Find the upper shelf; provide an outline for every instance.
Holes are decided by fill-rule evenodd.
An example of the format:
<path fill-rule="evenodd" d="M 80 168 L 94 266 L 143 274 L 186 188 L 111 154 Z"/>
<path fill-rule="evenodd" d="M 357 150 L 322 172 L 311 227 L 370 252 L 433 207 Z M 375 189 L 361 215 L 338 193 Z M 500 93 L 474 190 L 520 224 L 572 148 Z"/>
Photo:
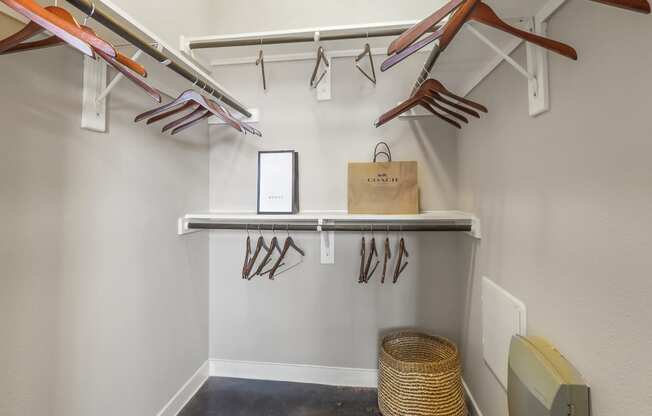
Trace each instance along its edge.
<path fill-rule="evenodd" d="M 411 227 L 437 226 L 470 227 L 470 234 L 476 238 L 481 238 L 479 220 L 472 214 L 460 211 L 430 211 L 415 215 L 354 215 L 341 211 L 327 211 L 325 212 L 304 212 L 294 215 L 259 215 L 253 212 L 230 213 L 226 212 L 213 212 L 189 214 L 179 219 L 178 232 L 181 235 L 196 231 L 192 226 L 200 226 L 223 225 L 225 229 L 244 229 L 249 228 L 254 231 L 259 226 L 265 226 L 268 230 L 273 224 L 281 232 L 285 226 L 299 225 L 312 226 L 316 232 L 318 225 L 342 225 L 350 227 L 352 231 L 359 229 L 369 231 L 373 225 L 380 232 L 387 226 L 393 226 L 392 231 L 399 230 L 405 227 L 406 232 Z"/>

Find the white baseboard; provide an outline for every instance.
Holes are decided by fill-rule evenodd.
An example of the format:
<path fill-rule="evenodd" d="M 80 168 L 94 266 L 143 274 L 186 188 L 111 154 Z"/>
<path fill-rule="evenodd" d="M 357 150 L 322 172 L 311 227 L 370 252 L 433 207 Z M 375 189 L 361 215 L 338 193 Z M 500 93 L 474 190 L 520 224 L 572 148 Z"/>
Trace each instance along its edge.
<path fill-rule="evenodd" d="M 180 389 L 170 400 L 156 416 L 176 416 L 197 392 L 202 386 L 208 378 L 210 374 L 210 366 L 207 360 L 184 385 Z"/>
<path fill-rule="evenodd" d="M 172 398 L 156 416 L 176 416 L 197 392 L 209 377 L 223 377 L 262 380 L 267 380 L 293 382 L 337 386 L 376 388 L 378 381 L 378 371 L 374 369 L 367 369 L 272 363 L 240 361 L 216 359 L 210 359 L 201 366 L 197 371 Z M 484 416 L 464 379 L 463 385 L 473 416 Z"/>
<path fill-rule="evenodd" d="M 483 414 L 476 401 L 470 389 L 464 379 L 463 378 L 462 382 L 466 395 L 467 399 L 467 403 L 469 403 L 472 411 L 472 415 L 475 416 L 483 416 Z"/>
<path fill-rule="evenodd" d="M 373 388 L 377 387 L 378 374 L 376 369 L 365 369 L 289 364 L 237 361 L 216 359 L 209 360 L 211 376 L 292 382 L 351 387 L 368 387 Z"/>

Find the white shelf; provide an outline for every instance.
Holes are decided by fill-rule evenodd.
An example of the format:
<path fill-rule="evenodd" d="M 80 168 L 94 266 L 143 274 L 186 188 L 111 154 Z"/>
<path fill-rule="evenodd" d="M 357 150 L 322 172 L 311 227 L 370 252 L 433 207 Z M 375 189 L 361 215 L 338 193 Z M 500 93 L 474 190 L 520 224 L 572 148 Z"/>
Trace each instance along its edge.
<path fill-rule="evenodd" d="M 188 214 L 179 219 L 179 227 L 178 231 L 180 235 L 198 231 L 188 226 L 192 224 L 244 224 L 254 226 L 276 224 L 281 231 L 283 225 L 297 224 L 318 226 L 327 224 L 332 225 L 358 224 L 362 225 L 377 226 L 380 231 L 384 225 L 459 225 L 472 227 L 470 233 L 474 238 L 481 238 L 479 220 L 472 214 L 460 211 L 430 211 L 415 215 L 352 215 L 342 211 L 305 211 L 294 215 L 259 215 L 254 212 L 216 212 L 194 213 Z"/>

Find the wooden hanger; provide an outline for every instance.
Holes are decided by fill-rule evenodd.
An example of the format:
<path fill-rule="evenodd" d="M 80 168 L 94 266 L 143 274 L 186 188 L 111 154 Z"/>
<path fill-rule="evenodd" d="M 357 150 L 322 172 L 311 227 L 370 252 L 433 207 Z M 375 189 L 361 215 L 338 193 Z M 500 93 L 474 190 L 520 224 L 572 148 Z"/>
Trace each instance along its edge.
<path fill-rule="evenodd" d="M 212 114 L 211 112 L 200 109 L 200 111 L 205 111 L 201 114 L 195 115 L 195 118 L 191 119 L 184 124 L 177 127 L 172 130 L 171 135 L 175 135 L 183 131 L 204 120 L 209 118 Z"/>
<path fill-rule="evenodd" d="M 390 240 L 388 235 L 385 240 L 384 247 L 384 254 L 383 269 L 381 279 L 381 284 L 384 284 L 386 275 L 388 262 L 391 258 L 391 253 Z M 388 231 L 389 233 L 389 229 L 388 227 Z"/>
<path fill-rule="evenodd" d="M 242 279 L 246 279 L 248 278 L 247 269 L 248 266 L 250 261 L 250 257 L 252 253 L 251 243 L 251 239 L 249 234 L 248 233 L 247 235 L 245 246 L 245 257 L 243 266 L 242 271 Z"/>
<path fill-rule="evenodd" d="M 447 90 L 439 81 L 432 79 L 427 79 L 419 88 L 412 97 L 382 115 L 376 123 L 376 127 L 380 127 L 404 113 L 419 105 L 423 107 L 436 116 L 454 126 L 458 128 L 462 128 L 460 124 L 435 110 L 431 105 L 429 99 L 437 99 L 444 95 L 448 96 L 471 107 L 483 112 L 488 112 L 485 107 L 472 101 L 456 95 Z M 467 119 L 456 113 L 455 117 L 463 121 Z M 446 113 L 451 114 L 450 109 Z"/>
<path fill-rule="evenodd" d="M 315 65 L 310 81 L 310 86 L 315 89 L 321 82 L 327 73 L 329 66 L 328 60 L 324 52 L 324 48 L 320 46 L 317 52 L 317 57 Z M 322 62 L 323 62 L 326 68 L 318 79 L 317 78 L 318 71 Z"/>
<path fill-rule="evenodd" d="M 193 90 L 186 90 L 177 97 L 176 99 L 169 103 L 136 116 L 135 121 L 136 122 L 153 117 L 169 111 L 190 102 L 195 103 L 217 117 L 224 120 L 232 127 L 241 132 L 243 132 L 241 124 L 236 120 L 231 117 L 218 105 L 197 92 Z"/>
<path fill-rule="evenodd" d="M 403 256 L 408 257 L 410 256 L 406 248 L 405 241 L 402 236 L 399 243 L 399 250 L 398 257 L 394 274 L 393 283 L 396 284 L 400 276 L 408 265 L 407 260 L 403 265 Z"/>
<path fill-rule="evenodd" d="M 361 251 L 360 255 L 361 257 L 360 267 L 359 278 L 358 283 L 364 283 L 365 279 L 365 270 L 366 248 L 366 241 L 364 235 L 361 240 Z"/>
<path fill-rule="evenodd" d="M 562 55 L 574 60 L 578 58 L 576 50 L 570 46 L 560 42 L 521 30 L 508 24 L 499 18 L 492 8 L 483 2 L 479 2 L 469 17 L 470 19 L 502 31 L 525 40 L 526 41 L 535 44 L 544 48 Z"/>
<path fill-rule="evenodd" d="M 650 14 L 651 10 L 649 2 L 646 0 L 592 0 L 592 1 L 608 5 L 615 7 L 626 9 L 632 11 L 646 14 Z"/>
<path fill-rule="evenodd" d="M 274 250 L 276 250 L 279 252 L 279 256 L 282 252 L 278 243 L 278 239 L 276 235 L 274 235 L 270 243 L 269 247 L 265 256 L 253 276 L 269 273 L 267 272 L 263 272 L 264 267 L 269 263 Z"/>
<path fill-rule="evenodd" d="M 155 116 L 147 120 L 146 124 L 152 124 L 171 116 L 187 110 L 196 108 L 198 105 L 192 102 L 188 102 L 181 106 L 176 109 L 171 110 L 162 114 Z"/>
<path fill-rule="evenodd" d="M 57 46 L 66 42 L 56 36 L 51 36 L 45 39 L 29 42 L 21 42 L 44 31 L 44 29 L 30 21 L 22 30 L 0 42 L 0 53 L 6 54 Z M 90 34 L 96 35 L 93 30 L 85 26 L 80 26 L 73 16 L 65 9 L 55 6 L 46 6 L 45 10 L 55 15 Z M 117 61 L 142 77 L 147 77 L 147 72 L 144 67 L 130 58 L 116 51 L 115 58 Z M 15 43 L 18 38 L 20 43 Z M 5 48 L 13 44 L 13 47 Z"/>
<path fill-rule="evenodd" d="M 375 237 L 372 236 L 370 243 L 370 251 L 369 256 L 367 259 L 366 266 L 364 270 L 364 283 L 368 283 L 373 276 L 380 262 L 379 260 L 376 261 L 375 265 L 371 271 L 370 270 L 372 260 L 375 256 L 376 260 L 379 257 L 376 245 Z"/>
<path fill-rule="evenodd" d="M 406 46 L 395 55 L 387 59 L 381 66 L 381 70 L 385 71 L 401 62 L 424 47 L 440 38 L 439 50 L 445 49 L 459 30 L 466 20 L 462 20 L 465 15 L 467 20 L 473 20 L 497 29 L 572 59 L 577 61 L 577 53 L 575 49 L 566 44 L 513 27 L 502 20 L 498 16 L 486 3 L 478 2 L 472 9 L 469 15 L 468 8 L 462 7 L 454 15 L 455 20 L 451 19 L 443 28 L 440 28 L 424 39 L 411 45 Z M 414 36 L 406 38 L 407 42 Z"/>
<path fill-rule="evenodd" d="M 48 11 L 32 0 L 0 0 L 12 9 L 61 39 L 81 52 L 88 56 L 93 57 L 93 49 L 101 51 L 105 54 L 114 58 L 116 57 L 116 51 L 110 44 L 94 35 L 92 35 L 58 16 Z"/>
<path fill-rule="evenodd" d="M 445 29 L 445 26 L 442 26 L 422 40 L 416 42 L 385 60 L 381 65 L 381 71 L 384 72 L 396 65 L 415 53 L 427 46 L 431 43 L 440 38 L 443 33 Z"/>
<path fill-rule="evenodd" d="M 445 18 L 462 5 L 465 0 L 451 0 L 445 5 L 430 16 L 420 22 L 405 32 L 391 43 L 388 49 L 388 55 L 393 55 L 406 49 L 425 34 L 433 28 Z M 433 39 L 427 43 L 429 43 L 435 40 Z"/>
<path fill-rule="evenodd" d="M 374 62 L 372 53 L 371 48 L 369 43 L 366 43 L 365 46 L 364 51 L 356 57 L 355 61 L 355 65 L 358 70 L 368 79 L 376 86 L 377 81 Z M 360 65 L 359 62 L 366 57 L 368 57 L 370 62 L 371 74 L 367 73 Z"/>
<path fill-rule="evenodd" d="M 260 235 L 258 239 L 254 253 L 248 265 L 247 264 L 246 274 L 249 281 L 255 276 L 250 274 L 259 256 L 263 249 L 269 251 L 269 248 L 266 243 L 263 235 L 259 228 Z"/>
<path fill-rule="evenodd" d="M 293 239 L 289 234 L 286 238 L 283 249 L 279 258 L 275 264 L 269 272 L 269 276 L 270 280 L 274 280 L 274 278 L 279 268 L 282 264 L 282 262 L 286 256 L 290 248 L 292 248 L 299 253 L 302 257 L 305 256 L 305 252 L 300 248 L 296 244 Z"/>

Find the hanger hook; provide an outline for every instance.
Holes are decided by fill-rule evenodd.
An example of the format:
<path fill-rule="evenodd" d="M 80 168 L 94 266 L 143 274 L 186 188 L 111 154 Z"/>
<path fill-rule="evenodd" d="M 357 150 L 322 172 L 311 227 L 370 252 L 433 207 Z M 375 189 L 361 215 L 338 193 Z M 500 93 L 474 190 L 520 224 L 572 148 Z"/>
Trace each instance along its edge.
<path fill-rule="evenodd" d="M 289 238 L 290 235 L 289 230 L 289 224 L 290 223 L 286 224 L 286 232 Z"/>
<path fill-rule="evenodd" d="M 90 14 L 87 15 L 84 19 L 84 25 L 86 25 L 89 19 L 93 17 L 95 13 L 96 9 L 96 6 L 93 0 L 91 3 L 92 8 Z"/>
<path fill-rule="evenodd" d="M 272 231 L 274 235 L 275 236 L 276 236 L 275 229 L 276 224 L 272 224 Z"/>

